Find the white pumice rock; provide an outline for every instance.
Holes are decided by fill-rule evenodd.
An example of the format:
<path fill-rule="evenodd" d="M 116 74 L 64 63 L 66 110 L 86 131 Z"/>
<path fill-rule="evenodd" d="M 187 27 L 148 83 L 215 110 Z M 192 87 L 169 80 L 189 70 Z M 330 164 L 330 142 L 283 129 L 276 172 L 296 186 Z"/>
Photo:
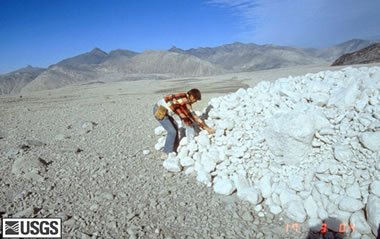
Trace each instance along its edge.
<path fill-rule="evenodd" d="M 374 237 L 373 236 L 363 235 L 362 235 L 360 239 L 374 239 Z"/>
<path fill-rule="evenodd" d="M 215 178 L 213 186 L 215 192 L 220 194 L 229 195 L 233 193 L 236 189 L 236 188 L 231 180 L 227 178 L 222 178 L 219 177 Z"/>
<path fill-rule="evenodd" d="M 249 188 L 243 188 L 237 191 L 237 196 L 243 200 L 249 201 L 250 203 L 254 204 L 254 205 L 259 203 L 262 201 L 262 197 L 259 191 L 252 187 L 247 187 Z"/>
<path fill-rule="evenodd" d="M 318 218 L 310 218 L 306 221 L 308 222 L 308 226 L 312 232 L 320 232 L 322 225 L 322 221 Z"/>
<path fill-rule="evenodd" d="M 200 146 L 204 147 L 208 147 L 210 144 L 210 140 L 208 136 L 209 135 L 204 134 L 201 134 L 197 137 L 197 141 Z"/>
<path fill-rule="evenodd" d="M 329 100 L 327 105 L 330 106 L 336 106 L 339 108 L 346 108 L 353 107 L 356 100 L 360 93 L 359 87 L 357 82 L 354 82 L 350 84 L 349 83 L 348 87 L 342 88 L 341 89 L 336 91 L 336 93 L 332 95 Z"/>
<path fill-rule="evenodd" d="M 189 138 L 185 136 L 186 137 L 183 137 L 179 143 L 180 146 L 185 146 L 189 143 L 190 139 Z"/>
<path fill-rule="evenodd" d="M 318 216 L 318 207 L 312 196 L 309 196 L 304 202 L 303 204 L 307 214 L 309 217 L 310 218 L 317 218 Z"/>
<path fill-rule="evenodd" d="M 322 220 L 324 220 L 328 218 L 329 216 L 328 212 L 322 207 L 323 208 L 319 208 L 318 214 L 318 218 Z"/>
<path fill-rule="evenodd" d="M 376 195 L 376 196 L 380 197 L 380 180 L 376 181 L 375 181 L 370 184 L 370 191 L 371 193 Z"/>
<path fill-rule="evenodd" d="M 380 131 L 375 131 L 377 132 L 368 132 L 362 133 L 359 137 L 360 142 L 367 148 L 375 152 L 379 152 L 380 150 Z"/>
<path fill-rule="evenodd" d="M 269 207 L 271 213 L 275 215 L 277 215 L 281 213 L 283 211 L 281 207 L 277 205 L 273 204 L 272 203 Z"/>
<path fill-rule="evenodd" d="M 361 239 L 362 238 L 362 234 L 361 234 L 357 231 L 352 231 L 349 238 L 352 239 Z"/>
<path fill-rule="evenodd" d="M 295 191 L 301 191 L 304 189 L 303 178 L 301 176 L 295 175 L 293 175 L 289 177 L 288 185 L 290 189 L 293 189 Z"/>
<path fill-rule="evenodd" d="M 305 158 L 312 148 L 311 145 L 313 137 L 315 133 L 314 122 L 311 117 L 303 112 L 299 112 L 294 110 L 286 114 L 282 114 L 274 115 L 272 119 L 268 122 L 269 127 L 266 128 L 265 138 L 271 151 L 275 155 L 284 157 L 286 164 L 292 165 L 296 165 Z"/>
<path fill-rule="evenodd" d="M 365 206 L 362 201 L 349 197 L 345 197 L 347 198 L 342 198 L 339 203 L 339 209 L 349 212 L 353 212 L 357 211 L 361 209 Z"/>
<path fill-rule="evenodd" d="M 167 131 L 161 126 L 157 127 L 154 129 L 154 131 L 155 135 L 160 136 L 165 135 L 163 134 Z"/>
<path fill-rule="evenodd" d="M 206 123 L 216 129 L 215 134 L 209 135 L 203 131 L 192 140 L 180 144 L 178 156 L 180 166 L 186 167 L 185 173 L 195 174 L 198 180 L 220 193 L 227 194 L 236 192 L 238 197 L 254 204 L 263 203 L 274 214 L 290 214 L 289 205 L 296 207 L 294 202 L 299 202 L 300 208 L 297 215 L 290 215 L 299 221 L 312 220 L 316 222 L 334 216 L 346 222 L 351 218 L 359 220 L 351 215 L 366 209 L 369 217 L 365 217 L 371 227 L 370 220 L 376 220 L 375 214 L 369 214 L 369 207 L 376 211 L 375 198 L 379 198 L 378 186 L 380 165 L 378 158 L 379 149 L 380 115 L 380 67 L 370 67 L 358 68 L 348 67 L 338 71 L 328 71 L 304 76 L 283 78 L 273 82 L 260 82 L 256 87 L 243 90 L 221 97 L 211 99 L 209 105 L 213 105 Z M 164 146 L 165 137 L 160 137 L 155 148 L 160 149 Z M 228 183 L 222 184 L 218 178 L 229 179 Z M 230 192 L 235 186 L 236 190 Z"/>
<path fill-rule="evenodd" d="M 348 186 L 346 190 L 347 195 L 352 198 L 359 199 L 361 198 L 361 190 L 359 184 L 357 182 L 353 183 L 354 184 Z"/>
<path fill-rule="evenodd" d="M 334 148 L 334 156 L 336 160 L 342 163 L 348 162 L 352 159 L 353 155 L 353 154 L 349 146 L 347 145 L 335 145 Z"/>
<path fill-rule="evenodd" d="M 142 154 L 143 152 L 143 155 L 147 155 L 150 154 L 150 150 L 143 150 Z"/>
<path fill-rule="evenodd" d="M 293 191 L 289 189 L 285 189 L 281 191 L 280 196 L 281 205 L 284 206 L 289 202 L 292 201 L 302 201 L 302 198 L 299 196 Z"/>
<path fill-rule="evenodd" d="M 194 171 L 195 173 L 194 167 L 190 167 L 186 168 L 186 169 L 184 173 L 187 175 L 193 174 Z"/>
<path fill-rule="evenodd" d="M 371 228 L 368 224 L 365 217 L 364 212 L 365 211 L 361 210 L 353 213 L 350 218 L 350 224 L 354 226 L 356 231 L 357 231 L 362 234 L 367 234 L 371 233 Z"/>
<path fill-rule="evenodd" d="M 235 186 L 238 191 L 241 190 L 251 187 L 251 184 L 250 186 L 249 182 L 246 177 L 238 174 L 235 174 L 231 177 L 233 182 Z"/>
<path fill-rule="evenodd" d="M 366 206 L 367 221 L 369 225 L 371 228 L 373 234 L 377 236 L 379 236 L 377 231 L 380 224 L 380 198 L 374 195 L 369 195 L 368 202 Z"/>
<path fill-rule="evenodd" d="M 209 173 L 213 171 L 216 167 L 216 163 L 213 158 L 209 157 L 208 155 L 204 155 L 204 157 L 202 154 L 202 157 L 200 161 L 201 164 L 204 171 Z"/>
<path fill-rule="evenodd" d="M 292 201 L 288 203 L 287 204 L 285 207 L 285 212 L 288 217 L 296 222 L 301 223 L 302 223 L 306 220 L 307 216 L 307 215 L 304 209 L 302 201 Z"/>
<path fill-rule="evenodd" d="M 341 223 L 347 225 L 349 224 L 349 220 L 352 214 L 352 212 L 343 211 L 341 210 L 337 210 L 337 211 L 331 214 L 331 216 L 336 218 L 340 220 Z"/>
<path fill-rule="evenodd" d="M 158 142 L 155 144 L 155 148 L 157 151 L 162 149 L 163 147 L 164 149 L 165 139 L 166 138 L 159 138 Z"/>
<path fill-rule="evenodd" d="M 255 206 L 254 209 L 256 212 L 259 212 L 263 209 L 261 204 L 259 204 Z"/>
<path fill-rule="evenodd" d="M 201 169 L 199 170 L 197 170 L 197 178 L 196 178 L 199 182 L 203 183 L 207 186 L 210 187 L 212 184 L 211 179 L 211 175 L 207 172 Z"/>
<path fill-rule="evenodd" d="M 269 198 L 272 192 L 271 184 L 272 184 L 271 180 L 271 176 L 270 175 L 266 175 L 262 177 L 258 183 L 258 186 L 261 192 L 262 192 L 262 196 L 265 198 Z"/>
<path fill-rule="evenodd" d="M 179 158 L 174 155 L 170 154 L 169 154 L 167 159 L 163 162 L 163 166 L 169 171 L 172 172 L 180 172 L 182 169 L 181 164 L 180 166 Z"/>
<path fill-rule="evenodd" d="M 193 158 L 189 157 L 185 156 L 187 157 L 181 157 L 180 160 L 180 164 L 184 167 L 188 167 L 194 165 L 194 161 L 195 162 Z"/>

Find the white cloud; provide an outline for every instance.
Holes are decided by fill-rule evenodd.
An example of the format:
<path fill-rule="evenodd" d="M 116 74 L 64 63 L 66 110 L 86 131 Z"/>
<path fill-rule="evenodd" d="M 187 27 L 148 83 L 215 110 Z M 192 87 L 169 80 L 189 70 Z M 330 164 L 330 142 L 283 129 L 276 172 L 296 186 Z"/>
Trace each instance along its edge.
<path fill-rule="evenodd" d="M 261 44 L 269 43 L 310 47 L 318 47 L 327 46 L 354 38 L 373 38 L 379 35 L 380 14 L 377 12 L 380 7 L 380 1 L 374 0 L 359 1 L 353 0 L 286 0 L 208 0 L 207 3 L 214 6 L 227 8 L 231 8 L 232 12 L 240 18 L 239 26 L 241 31 L 241 39 L 245 41 L 249 41 Z"/>

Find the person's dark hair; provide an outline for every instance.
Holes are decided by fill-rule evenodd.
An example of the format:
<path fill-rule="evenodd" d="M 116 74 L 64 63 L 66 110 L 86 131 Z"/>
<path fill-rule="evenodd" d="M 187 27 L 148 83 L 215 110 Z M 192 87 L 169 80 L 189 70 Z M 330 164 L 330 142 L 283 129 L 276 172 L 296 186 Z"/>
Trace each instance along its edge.
<path fill-rule="evenodd" d="M 194 88 L 195 89 L 192 89 L 187 92 L 188 94 L 193 96 L 194 97 L 198 100 L 201 100 L 201 93 L 198 89 Z"/>

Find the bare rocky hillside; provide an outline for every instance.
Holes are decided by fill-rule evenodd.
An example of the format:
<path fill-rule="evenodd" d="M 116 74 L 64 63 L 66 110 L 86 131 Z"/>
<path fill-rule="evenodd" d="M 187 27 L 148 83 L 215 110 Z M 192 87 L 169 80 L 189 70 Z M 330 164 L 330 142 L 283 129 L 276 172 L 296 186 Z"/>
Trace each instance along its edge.
<path fill-rule="evenodd" d="M 380 62 L 380 43 L 376 43 L 360 50 L 351 53 L 345 54 L 333 62 L 332 66 L 342 65 L 361 64 L 371 63 Z"/>
<path fill-rule="evenodd" d="M 33 67 L 32 66 L 28 66 L 26 67 L 9 73 L 4 75 L 0 75 L 0 95 L 9 94 L 14 94 L 19 93 L 22 88 L 30 82 L 32 81 L 46 69 Z"/>

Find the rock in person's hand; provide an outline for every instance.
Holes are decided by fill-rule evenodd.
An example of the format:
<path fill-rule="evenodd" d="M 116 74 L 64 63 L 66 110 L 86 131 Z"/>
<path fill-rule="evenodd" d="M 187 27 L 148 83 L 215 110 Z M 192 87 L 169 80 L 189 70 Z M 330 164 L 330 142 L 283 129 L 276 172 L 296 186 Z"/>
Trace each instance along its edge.
<path fill-rule="evenodd" d="M 211 134 L 215 133 L 215 129 L 211 128 L 206 128 L 206 131 L 210 134 Z"/>

